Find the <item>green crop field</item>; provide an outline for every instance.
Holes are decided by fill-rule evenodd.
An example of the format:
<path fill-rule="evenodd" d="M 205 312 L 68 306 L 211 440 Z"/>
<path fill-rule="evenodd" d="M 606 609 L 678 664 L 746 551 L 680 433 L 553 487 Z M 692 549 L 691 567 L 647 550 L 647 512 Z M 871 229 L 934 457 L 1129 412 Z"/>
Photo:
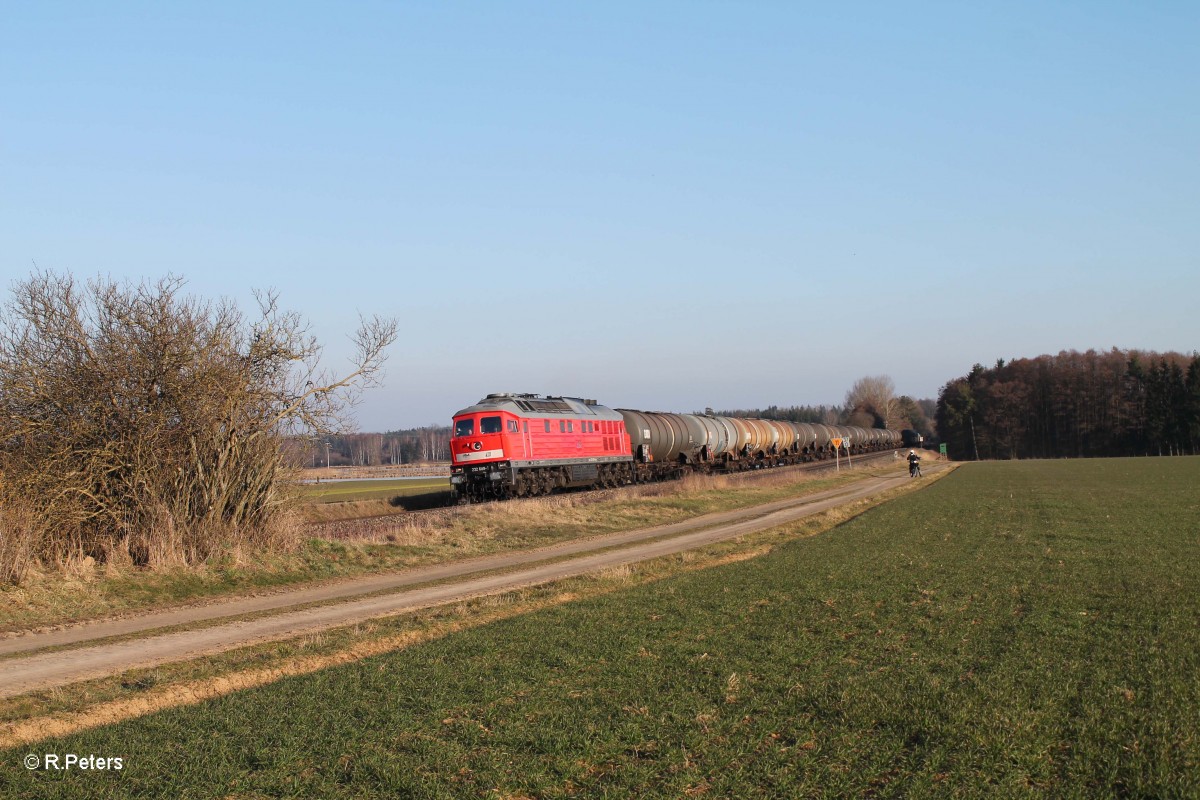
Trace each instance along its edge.
<path fill-rule="evenodd" d="M 867 512 L 825 535 L 791 542 L 760 558 L 674 577 L 470 630 L 392 654 L 3 754 L 0 797 L 759 797 L 1200 797 L 1200 464 L 1200 458 L 1000 463 L 969 465 L 926 489 Z M 121 772 L 26 771 L 19 764 L 28 751 L 123 757 Z"/>

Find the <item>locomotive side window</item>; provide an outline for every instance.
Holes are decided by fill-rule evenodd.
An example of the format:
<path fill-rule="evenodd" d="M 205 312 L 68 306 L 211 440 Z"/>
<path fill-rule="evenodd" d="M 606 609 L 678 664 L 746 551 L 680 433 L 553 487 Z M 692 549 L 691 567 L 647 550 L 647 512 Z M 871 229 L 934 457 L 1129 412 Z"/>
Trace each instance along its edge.
<path fill-rule="evenodd" d="M 503 429 L 503 425 L 499 416 L 492 416 L 490 417 L 483 417 L 480 422 L 480 434 L 486 434 L 502 433 Z"/>
<path fill-rule="evenodd" d="M 544 421 L 545 425 L 545 432 L 550 432 L 551 430 L 551 424 L 550 420 L 546 420 Z"/>
<path fill-rule="evenodd" d="M 508 431 L 514 433 L 519 431 L 518 421 L 514 420 L 509 420 L 507 424 Z"/>
<path fill-rule="evenodd" d="M 455 431 L 454 435 L 457 437 L 464 437 L 473 435 L 474 431 L 474 420 L 470 418 L 465 419 L 461 419 L 456 422 Z"/>
<path fill-rule="evenodd" d="M 567 431 L 569 432 L 573 432 L 573 421 L 567 421 Z"/>

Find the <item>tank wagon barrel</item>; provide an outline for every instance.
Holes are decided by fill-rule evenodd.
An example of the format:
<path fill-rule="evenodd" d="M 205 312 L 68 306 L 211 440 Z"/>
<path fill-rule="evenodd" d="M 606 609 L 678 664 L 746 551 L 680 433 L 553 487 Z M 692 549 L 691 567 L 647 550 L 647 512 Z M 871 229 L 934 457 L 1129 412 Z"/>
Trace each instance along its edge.
<path fill-rule="evenodd" d="M 776 432 L 774 450 L 775 454 L 785 454 L 794 452 L 794 447 L 797 437 L 797 433 L 790 422 L 783 421 L 776 421 L 768 420 L 768 425 Z"/>
<path fill-rule="evenodd" d="M 703 441 L 698 456 L 698 461 L 705 463 L 716 461 L 732 452 L 732 445 L 735 435 L 733 427 L 723 418 L 712 415 L 688 415 L 703 431 Z"/>
<path fill-rule="evenodd" d="M 808 423 L 795 423 L 798 430 L 798 443 L 801 453 L 806 454 L 812 453 L 815 449 L 815 443 L 817 436 L 816 430 L 812 424 Z"/>
<path fill-rule="evenodd" d="M 761 458 L 768 452 L 773 440 L 772 430 L 765 420 L 757 419 L 746 419 L 751 433 L 748 446 L 750 454 Z"/>
<path fill-rule="evenodd" d="M 829 451 L 832 446 L 832 439 L 837 435 L 830 426 L 822 424 L 812 424 L 816 437 L 815 442 L 819 451 L 824 452 Z"/>

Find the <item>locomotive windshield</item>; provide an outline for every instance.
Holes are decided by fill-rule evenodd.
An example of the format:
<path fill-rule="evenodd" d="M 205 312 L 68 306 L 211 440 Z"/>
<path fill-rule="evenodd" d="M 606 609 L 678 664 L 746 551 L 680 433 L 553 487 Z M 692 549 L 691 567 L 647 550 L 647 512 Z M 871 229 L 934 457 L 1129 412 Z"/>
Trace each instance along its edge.
<path fill-rule="evenodd" d="M 455 437 L 464 437 L 473 435 L 474 429 L 474 420 L 471 418 L 464 418 L 466 419 L 461 419 L 456 422 L 454 434 Z"/>
<path fill-rule="evenodd" d="M 500 416 L 490 416 L 488 417 L 483 417 L 480 422 L 480 434 L 486 434 L 502 433 L 503 427 Z"/>

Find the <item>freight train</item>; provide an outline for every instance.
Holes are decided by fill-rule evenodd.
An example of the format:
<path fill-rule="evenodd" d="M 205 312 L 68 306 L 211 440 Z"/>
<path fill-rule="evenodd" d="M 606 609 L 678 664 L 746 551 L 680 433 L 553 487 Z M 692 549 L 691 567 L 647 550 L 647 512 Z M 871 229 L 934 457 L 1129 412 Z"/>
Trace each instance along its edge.
<path fill-rule="evenodd" d="M 854 454 L 900 447 L 901 435 L 898 431 L 698 414 L 661 413 L 609 408 L 589 399 L 523 394 L 494 393 L 453 415 L 451 481 L 453 496 L 461 502 L 543 495 L 564 488 L 609 487 L 678 477 L 687 471 L 729 472 L 793 464 L 834 457 L 835 452 Z"/>

